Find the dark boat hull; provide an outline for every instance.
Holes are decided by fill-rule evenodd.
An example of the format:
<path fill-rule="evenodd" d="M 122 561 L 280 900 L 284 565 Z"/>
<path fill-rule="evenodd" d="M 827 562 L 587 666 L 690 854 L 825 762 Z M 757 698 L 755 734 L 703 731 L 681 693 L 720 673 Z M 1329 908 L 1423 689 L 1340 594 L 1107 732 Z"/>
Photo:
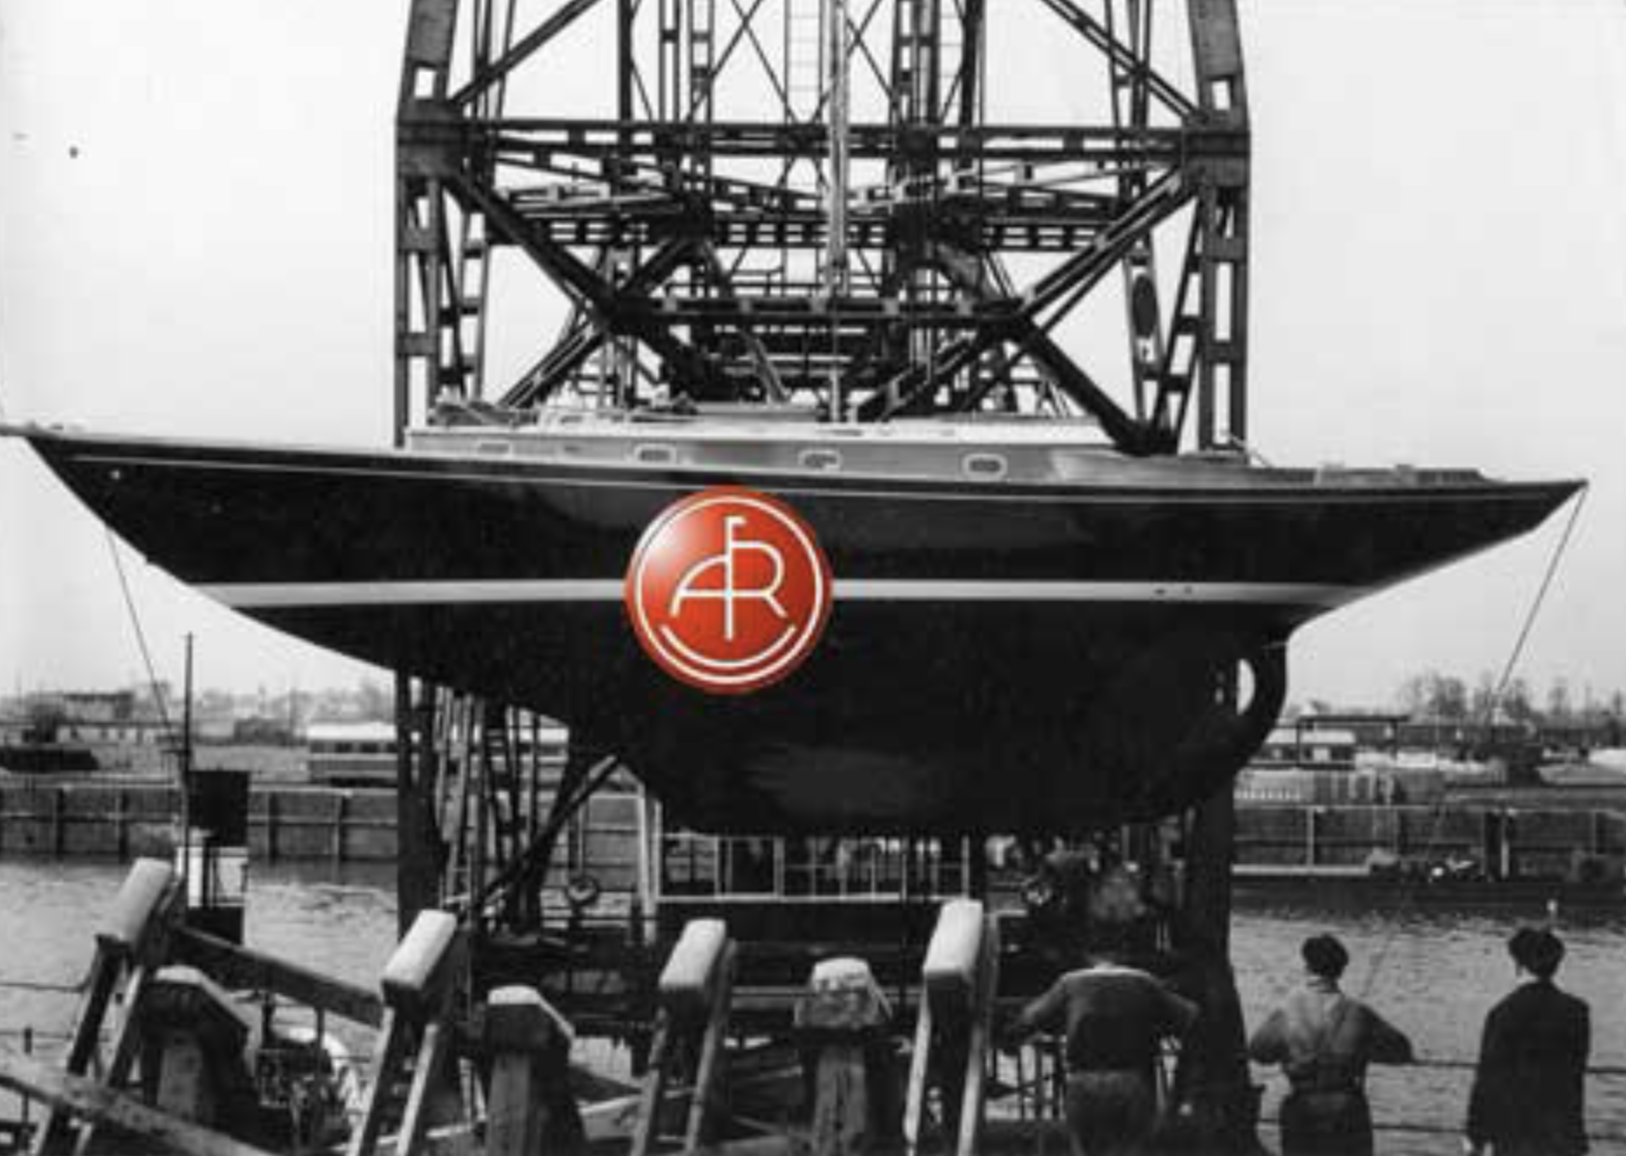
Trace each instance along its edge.
<path fill-rule="evenodd" d="M 32 433 L 37 451 L 95 512 L 166 570 L 271 625 L 361 659 L 531 708 L 568 722 L 575 741 L 617 753 L 659 794 L 678 822 L 714 831 L 1080 831 L 1186 806 L 1226 784 L 1273 723 L 1285 692 L 1285 640 L 1302 621 L 1361 594 L 1514 535 L 1540 522 L 1574 487 L 1477 484 L 1410 488 L 1034 486 L 669 470 L 121 440 Z M 835 575 L 837 601 L 826 635 L 806 664 L 784 683 L 745 697 L 713 697 L 671 681 L 637 648 L 620 601 L 621 581 L 639 535 L 676 498 L 712 484 L 746 485 L 785 499 L 815 528 Z M 1217 690 L 1243 664 L 1251 687 L 1240 712 L 1225 706 Z"/>

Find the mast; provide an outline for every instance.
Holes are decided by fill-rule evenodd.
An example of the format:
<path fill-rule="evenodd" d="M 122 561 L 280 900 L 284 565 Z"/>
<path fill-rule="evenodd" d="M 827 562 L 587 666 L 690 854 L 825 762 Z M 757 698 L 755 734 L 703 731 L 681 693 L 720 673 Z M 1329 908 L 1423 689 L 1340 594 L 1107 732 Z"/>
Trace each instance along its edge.
<path fill-rule="evenodd" d="M 825 208 L 827 232 L 823 289 L 831 300 L 831 354 L 839 352 L 839 316 L 835 303 L 850 291 L 850 273 L 848 249 L 848 204 L 850 181 L 850 87 L 846 0 L 827 0 L 824 9 L 825 56 L 828 62 L 828 165 Z M 840 357 L 832 356 L 829 377 L 831 419 L 839 422 L 846 418 Z"/>

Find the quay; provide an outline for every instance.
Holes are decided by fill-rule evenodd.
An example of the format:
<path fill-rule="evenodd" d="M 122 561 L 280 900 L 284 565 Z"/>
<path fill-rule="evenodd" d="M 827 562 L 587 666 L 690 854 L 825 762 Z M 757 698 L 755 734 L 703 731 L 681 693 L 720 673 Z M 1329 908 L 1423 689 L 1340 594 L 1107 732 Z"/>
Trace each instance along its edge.
<path fill-rule="evenodd" d="M 58 782 L 40 778 L 0 782 L 0 857 L 110 857 L 122 860 L 172 853 L 175 846 L 180 802 L 179 788 L 159 783 Z M 248 815 L 249 855 L 257 861 L 389 862 L 397 856 L 395 797 L 388 790 L 315 787 L 260 786 L 250 791 Z"/>
<path fill-rule="evenodd" d="M 1361 884 L 1360 892 L 1410 890 L 1418 896 L 1494 900 L 1499 894 L 1525 899 L 1545 889 L 1569 897 L 1626 904 L 1626 809 L 1606 800 L 1583 800 L 1581 807 L 1560 806 L 1550 793 L 1538 796 L 1436 805 L 1244 805 L 1237 807 L 1233 875 L 1244 889 L 1294 884 Z M 121 861 L 172 852 L 180 809 L 178 789 L 164 783 L 32 776 L 0 779 L 0 857 L 114 858 Z M 396 795 L 386 788 L 256 784 L 248 791 L 248 851 L 254 862 L 392 862 L 399 852 Z M 577 844 L 598 864 L 631 861 L 638 825 L 658 826 L 655 803 L 627 785 L 618 797 L 581 816 L 573 832 Z M 540 784 L 546 793 L 558 784 L 552 776 Z"/>

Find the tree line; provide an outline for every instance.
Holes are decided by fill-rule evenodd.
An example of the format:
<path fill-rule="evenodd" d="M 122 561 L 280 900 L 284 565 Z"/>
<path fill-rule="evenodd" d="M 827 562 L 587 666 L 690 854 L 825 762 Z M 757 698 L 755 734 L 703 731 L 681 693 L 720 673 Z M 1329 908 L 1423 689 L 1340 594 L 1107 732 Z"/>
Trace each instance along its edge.
<path fill-rule="evenodd" d="M 1626 723 L 1626 695 L 1618 689 L 1604 697 L 1593 693 L 1588 687 L 1579 696 L 1568 679 L 1557 676 L 1540 691 L 1523 678 L 1513 677 L 1502 687 L 1490 672 L 1482 672 L 1471 687 L 1463 678 L 1431 669 L 1409 676 L 1396 693 L 1396 707 L 1414 717 L 1459 721 L 1507 721 L 1557 727 L 1618 727 Z"/>

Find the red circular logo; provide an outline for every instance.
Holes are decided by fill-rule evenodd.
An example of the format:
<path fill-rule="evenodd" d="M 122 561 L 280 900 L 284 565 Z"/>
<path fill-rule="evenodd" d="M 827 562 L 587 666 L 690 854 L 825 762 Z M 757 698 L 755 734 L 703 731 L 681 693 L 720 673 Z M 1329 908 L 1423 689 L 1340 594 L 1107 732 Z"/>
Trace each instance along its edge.
<path fill-rule="evenodd" d="M 741 487 L 718 487 L 694 494 L 669 506 L 649 525 L 636 548 L 626 578 L 624 599 L 638 641 L 653 660 L 675 678 L 708 692 L 740 695 L 783 680 L 805 660 L 821 636 L 833 601 L 831 570 L 811 528 L 785 503 Z"/>

